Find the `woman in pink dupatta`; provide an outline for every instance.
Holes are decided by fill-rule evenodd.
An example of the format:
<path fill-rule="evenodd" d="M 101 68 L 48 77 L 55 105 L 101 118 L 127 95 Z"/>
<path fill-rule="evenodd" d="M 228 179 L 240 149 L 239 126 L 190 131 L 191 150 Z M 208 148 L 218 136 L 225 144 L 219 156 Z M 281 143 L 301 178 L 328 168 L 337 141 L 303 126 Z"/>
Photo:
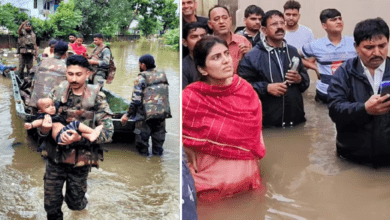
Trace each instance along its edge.
<path fill-rule="evenodd" d="M 265 154 L 265 148 L 262 136 L 262 114 L 260 100 L 250 84 L 238 76 L 233 74 L 232 59 L 225 41 L 217 37 L 205 36 L 194 47 L 194 60 L 197 67 L 202 76 L 200 81 L 188 85 L 183 91 L 182 97 L 183 123 L 183 141 L 184 149 L 187 154 L 189 166 L 194 179 L 199 200 L 216 200 L 260 187 L 260 178 L 258 162 Z"/>

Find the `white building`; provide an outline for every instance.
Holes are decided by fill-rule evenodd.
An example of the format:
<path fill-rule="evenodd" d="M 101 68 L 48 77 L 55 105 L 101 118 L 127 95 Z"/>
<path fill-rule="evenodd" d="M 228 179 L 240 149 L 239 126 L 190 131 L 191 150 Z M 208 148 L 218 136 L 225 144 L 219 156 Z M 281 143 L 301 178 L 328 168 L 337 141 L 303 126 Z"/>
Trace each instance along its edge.
<path fill-rule="evenodd" d="M 67 0 L 0 0 L 1 4 L 5 4 L 10 3 L 14 6 L 20 9 L 21 12 L 25 12 L 28 16 L 31 16 L 36 17 L 42 19 L 47 19 L 49 14 L 55 13 L 56 10 L 60 3 L 60 2 L 64 1 L 65 3 L 69 1 Z"/>

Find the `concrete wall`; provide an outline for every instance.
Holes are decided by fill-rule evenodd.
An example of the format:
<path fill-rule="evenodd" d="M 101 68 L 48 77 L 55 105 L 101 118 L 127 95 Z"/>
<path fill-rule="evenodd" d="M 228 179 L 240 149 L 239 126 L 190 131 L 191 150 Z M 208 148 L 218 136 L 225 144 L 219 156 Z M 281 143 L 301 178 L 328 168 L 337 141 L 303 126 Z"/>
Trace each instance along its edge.
<path fill-rule="evenodd" d="M 345 24 L 343 33 L 346 35 L 352 35 L 354 27 L 360 21 L 369 18 L 382 17 L 390 26 L 390 15 L 389 11 L 390 7 L 390 0 L 333 0 L 298 0 L 302 7 L 300 11 L 301 15 L 300 23 L 311 28 L 315 37 L 318 38 L 325 36 L 326 32 L 322 29 L 319 17 L 320 12 L 324 9 L 329 8 L 335 8 L 341 12 Z M 283 6 L 287 0 L 214 0 L 210 1 L 206 0 L 198 0 L 199 7 L 197 13 L 198 15 L 208 16 L 208 9 L 218 3 L 226 6 L 230 9 L 238 8 L 238 11 L 231 11 L 230 14 L 235 16 L 235 21 L 233 21 L 233 26 L 243 26 L 244 11 L 247 6 L 254 4 L 259 6 L 265 11 L 276 9 L 283 12 Z"/>
<path fill-rule="evenodd" d="M 369 18 L 382 17 L 390 26 L 390 14 L 388 10 L 390 7 L 390 1 L 382 0 L 329 0 L 325 1 L 319 0 L 298 0 L 302 6 L 300 12 L 301 16 L 300 23 L 311 28 L 315 37 L 318 38 L 325 36 L 326 32 L 322 29 L 319 17 L 321 10 L 328 8 L 335 8 L 341 12 L 344 22 L 344 29 L 343 34 L 352 36 L 355 25 L 360 21 Z M 256 4 L 265 11 L 276 9 L 283 12 L 283 6 L 286 1 L 284 0 L 275 0 L 271 1 L 265 0 L 238 0 L 239 9 L 237 12 L 237 17 L 244 18 L 244 11 L 246 7 L 252 4 Z M 238 19 L 236 24 L 244 25 L 242 19 Z"/>

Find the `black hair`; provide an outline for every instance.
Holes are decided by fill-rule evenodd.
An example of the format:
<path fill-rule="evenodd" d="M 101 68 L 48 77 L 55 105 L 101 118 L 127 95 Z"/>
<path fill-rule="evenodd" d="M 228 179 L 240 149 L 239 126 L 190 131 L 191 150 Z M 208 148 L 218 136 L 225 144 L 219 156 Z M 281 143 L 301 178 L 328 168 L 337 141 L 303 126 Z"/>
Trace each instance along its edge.
<path fill-rule="evenodd" d="M 300 3 L 296 1 L 292 0 L 288 0 L 290 1 L 287 1 L 283 7 L 284 7 L 284 10 L 291 9 L 297 9 L 299 11 L 301 7 Z"/>
<path fill-rule="evenodd" d="M 97 33 L 93 35 L 93 38 L 97 38 L 104 39 L 104 37 L 101 33 Z"/>
<path fill-rule="evenodd" d="M 320 14 L 320 18 L 319 16 L 321 23 L 326 23 L 327 20 L 331 18 L 334 18 L 338 16 L 341 16 L 341 13 L 336 9 L 331 8 L 327 9 L 324 9 Z"/>
<path fill-rule="evenodd" d="M 224 40 L 216 36 L 211 36 L 205 35 L 207 36 L 204 36 L 195 44 L 193 53 L 195 66 L 198 67 L 205 67 L 206 65 L 206 59 L 210 52 L 213 47 L 217 44 L 222 44 L 228 48 L 227 42 Z M 205 77 L 199 74 L 200 75 L 198 75 L 201 81 L 205 81 L 206 79 Z"/>
<path fill-rule="evenodd" d="M 71 36 L 75 37 L 77 36 L 73 33 L 69 34 L 69 36 Z"/>
<path fill-rule="evenodd" d="M 201 22 L 195 22 L 193 23 L 186 23 L 188 24 L 184 25 L 183 30 L 183 36 L 182 34 L 183 39 L 187 39 L 188 35 L 193 31 L 194 31 L 199 28 L 203 28 L 206 32 L 207 35 L 208 30 L 206 24 Z"/>
<path fill-rule="evenodd" d="M 267 27 L 267 20 L 271 18 L 273 16 L 278 16 L 284 19 L 284 14 L 281 12 L 277 10 L 269 10 L 271 11 L 267 11 L 264 16 L 262 20 L 262 25 L 263 27 Z"/>
<path fill-rule="evenodd" d="M 79 34 L 79 36 L 78 34 L 76 38 L 80 38 L 84 40 L 84 39 L 83 35 Z"/>
<path fill-rule="evenodd" d="M 78 55 L 73 55 L 69 57 L 68 57 L 66 61 L 66 66 L 68 67 L 72 65 L 77 65 L 81 67 L 88 68 L 86 69 L 91 69 L 90 65 L 88 61 L 84 56 Z"/>
<path fill-rule="evenodd" d="M 216 8 L 222 8 L 226 10 L 229 16 L 230 16 L 230 14 L 228 8 L 226 6 L 218 5 L 214 5 L 209 11 L 208 16 L 210 20 L 210 15 L 212 10 Z"/>
<path fill-rule="evenodd" d="M 255 5 L 251 5 L 249 6 L 245 9 L 244 15 L 246 19 L 247 18 L 248 18 L 250 14 L 251 16 L 251 14 L 260 15 L 263 17 L 264 17 L 264 11 L 259 7 Z"/>
<path fill-rule="evenodd" d="M 51 46 L 51 45 L 55 45 L 57 42 L 57 40 L 53 39 L 51 40 L 50 40 L 48 45 Z"/>
<path fill-rule="evenodd" d="M 374 37 L 380 36 L 383 35 L 387 38 L 387 41 L 389 41 L 389 28 L 385 21 L 382 18 L 378 17 L 379 18 L 371 19 L 367 19 L 360 22 L 356 24 L 353 35 L 354 35 L 354 39 L 357 47 L 360 43 L 365 40 L 370 40 Z"/>
<path fill-rule="evenodd" d="M 58 40 L 60 41 L 57 41 L 54 47 L 54 54 L 56 54 L 60 56 L 63 56 L 67 51 L 69 46 L 67 45 L 69 44 L 62 40 Z"/>

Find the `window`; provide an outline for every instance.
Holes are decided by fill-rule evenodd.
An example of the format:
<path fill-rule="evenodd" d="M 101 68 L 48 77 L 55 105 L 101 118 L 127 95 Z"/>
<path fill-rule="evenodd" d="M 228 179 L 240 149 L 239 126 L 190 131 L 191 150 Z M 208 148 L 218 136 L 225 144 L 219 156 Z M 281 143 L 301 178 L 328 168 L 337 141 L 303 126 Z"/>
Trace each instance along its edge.
<path fill-rule="evenodd" d="M 34 0 L 34 9 L 38 8 L 37 7 L 37 0 Z"/>

